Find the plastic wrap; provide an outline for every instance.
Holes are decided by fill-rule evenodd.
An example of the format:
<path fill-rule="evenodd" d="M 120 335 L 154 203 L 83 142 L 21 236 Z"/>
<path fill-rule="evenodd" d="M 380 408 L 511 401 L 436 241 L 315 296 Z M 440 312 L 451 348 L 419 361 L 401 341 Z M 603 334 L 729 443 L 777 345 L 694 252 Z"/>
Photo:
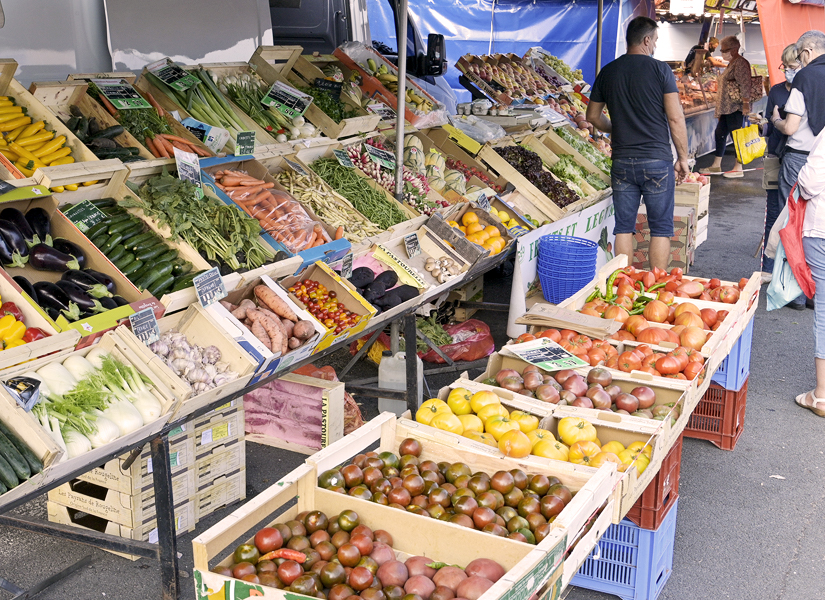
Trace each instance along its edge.
<path fill-rule="evenodd" d="M 478 360 L 493 353 L 495 349 L 495 344 L 489 328 L 483 321 L 471 319 L 465 322 L 454 325 L 448 325 L 444 329 L 455 340 L 450 344 L 440 346 L 440 350 L 451 359 L 455 361 L 459 360 L 469 362 Z M 435 363 L 442 363 L 446 362 L 433 350 L 424 353 L 418 352 L 419 358 L 426 362 Z"/>
<path fill-rule="evenodd" d="M 479 143 L 483 144 L 503 138 L 507 135 L 506 131 L 500 126 L 494 123 L 472 115 L 463 115 L 452 118 L 452 121 L 454 126 Z"/>

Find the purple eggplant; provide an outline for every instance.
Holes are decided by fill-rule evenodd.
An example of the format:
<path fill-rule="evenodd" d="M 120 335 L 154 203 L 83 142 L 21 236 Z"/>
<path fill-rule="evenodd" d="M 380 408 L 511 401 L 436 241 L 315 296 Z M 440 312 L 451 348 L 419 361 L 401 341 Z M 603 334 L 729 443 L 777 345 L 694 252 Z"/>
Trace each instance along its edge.
<path fill-rule="evenodd" d="M 28 260 L 29 250 L 29 246 L 20 230 L 13 222 L 0 218 L 0 234 L 13 252 L 13 257 L 24 265 Z"/>
<path fill-rule="evenodd" d="M 39 304 L 36 290 L 30 281 L 26 277 L 19 275 L 12 278 L 20 287 L 35 303 Z"/>
<path fill-rule="evenodd" d="M 79 264 L 77 259 L 72 256 L 59 251 L 44 243 L 35 245 L 31 249 L 29 259 L 29 263 L 34 269 L 48 271 L 64 272 L 71 269 L 79 269 Z"/>
<path fill-rule="evenodd" d="M 16 252 L 6 241 L 4 237 L 0 234 L 0 263 L 5 267 L 22 267 L 25 263 L 19 253 Z"/>
<path fill-rule="evenodd" d="M 66 317 L 69 321 L 76 321 L 80 316 L 81 311 L 78 305 L 70 300 L 69 296 L 59 287 L 55 283 L 41 281 L 33 284 L 38 296 L 40 306 L 45 309 L 51 318 L 55 319 L 61 314 Z"/>
<path fill-rule="evenodd" d="M 81 287 L 76 284 L 66 280 L 61 280 L 55 283 L 69 298 L 70 301 L 75 303 L 84 312 L 90 312 L 94 314 L 107 310 L 98 300 L 93 298 L 86 293 Z"/>
<path fill-rule="evenodd" d="M 76 259 L 81 269 L 85 267 L 86 261 L 85 255 L 80 247 L 74 243 L 64 238 L 53 238 L 53 247 L 59 251 L 72 256 Z"/>
<path fill-rule="evenodd" d="M 35 240 L 36 235 L 26 219 L 24 214 L 19 210 L 15 208 L 7 208 L 0 211 L 0 218 L 11 222 L 15 224 L 26 241 L 29 247 L 30 247 L 41 241 L 38 236 Z"/>
<path fill-rule="evenodd" d="M 117 295 L 116 295 L 111 299 L 116 303 L 118 307 L 125 306 L 130 304 L 129 301 L 122 297 Z"/>
<path fill-rule="evenodd" d="M 112 297 L 100 297 L 99 300 L 101 304 L 106 310 L 110 310 L 114 309 L 118 307 L 118 305 Z"/>
<path fill-rule="evenodd" d="M 41 207 L 36 207 L 28 210 L 25 215 L 25 219 L 29 224 L 34 233 L 39 239 L 39 243 L 43 243 L 49 246 L 52 246 L 52 238 L 50 234 L 50 216 L 46 210 Z"/>
<path fill-rule="evenodd" d="M 101 283 L 91 275 L 81 270 L 71 270 L 64 272 L 61 279 L 69 281 L 77 285 L 92 297 L 100 299 L 104 297 L 111 297 L 112 293 L 108 291 L 105 285 Z"/>
<path fill-rule="evenodd" d="M 112 293 L 116 293 L 116 286 L 114 280 L 109 276 L 105 274 L 98 271 L 91 269 L 87 268 L 82 270 L 85 273 L 89 275 L 105 286 L 108 291 Z"/>

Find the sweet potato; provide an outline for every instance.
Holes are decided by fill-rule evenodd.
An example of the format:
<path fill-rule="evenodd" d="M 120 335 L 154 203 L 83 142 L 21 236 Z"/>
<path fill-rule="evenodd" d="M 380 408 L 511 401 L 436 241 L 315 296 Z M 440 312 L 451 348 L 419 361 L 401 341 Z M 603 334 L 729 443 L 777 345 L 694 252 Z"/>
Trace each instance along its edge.
<path fill-rule="evenodd" d="M 279 316 L 294 322 L 298 322 L 298 317 L 288 304 L 266 285 L 257 285 L 254 290 L 256 296 L 260 302 Z"/>
<path fill-rule="evenodd" d="M 316 331 L 312 322 L 307 320 L 301 320 L 294 325 L 293 332 L 293 336 L 303 341 L 309 340 Z"/>
<path fill-rule="evenodd" d="M 270 339 L 270 349 L 274 352 L 281 352 L 283 345 L 283 334 L 281 328 L 275 323 L 273 319 L 256 308 L 254 309 L 247 309 L 247 316 L 252 319 L 255 323 L 260 323 Z"/>
<path fill-rule="evenodd" d="M 223 306 L 231 313 L 232 312 L 237 308 L 237 305 L 235 305 L 227 301 L 221 299 L 220 304 Z"/>
<path fill-rule="evenodd" d="M 258 310 L 270 318 L 281 330 L 283 336 L 281 350 L 282 354 L 285 354 L 288 350 L 288 340 L 290 336 L 286 327 L 283 323 L 282 319 L 268 309 L 260 307 Z M 287 320 L 286 322 L 291 323 L 293 322 Z"/>
<path fill-rule="evenodd" d="M 299 347 L 300 347 L 303 342 L 297 338 L 293 337 L 291 337 L 288 341 L 288 345 L 290 349 L 295 349 Z"/>
<path fill-rule="evenodd" d="M 253 334 L 267 349 L 271 350 L 271 339 L 264 328 L 261 320 L 255 320 L 251 326 L 251 330 Z"/>
<path fill-rule="evenodd" d="M 282 319 L 282 323 L 284 326 L 287 334 L 287 338 L 289 338 L 293 337 L 293 331 L 295 324 L 295 323 L 291 321 L 286 319 Z"/>
<path fill-rule="evenodd" d="M 257 308 L 254 302 L 248 299 L 244 299 L 235 309 L 231 311 L 232 316 L 240 320 L 244 320 L 246 317 L 246 313 L 248 308 Z"/>

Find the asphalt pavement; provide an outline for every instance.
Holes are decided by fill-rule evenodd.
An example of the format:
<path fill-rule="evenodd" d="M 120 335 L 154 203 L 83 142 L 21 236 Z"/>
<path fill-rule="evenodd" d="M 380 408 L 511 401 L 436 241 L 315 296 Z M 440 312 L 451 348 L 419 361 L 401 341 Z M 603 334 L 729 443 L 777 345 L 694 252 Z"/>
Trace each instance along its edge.
<path fill-rule="evenodd" d="M 814 386 L 813 355 L 813 310 L 798 312 L 787 308 L 766 313 L 763 286 L 755 321 L 744 431 L 734 451 L 724 451 L 703 440 L 684 440 L 672 574 L 658 598 L 662 600 L 820 600 L 825 598 L 825 518 L 825 493 L 822 445 L 824 420 L 794 405 L 793 397 Z M 90 554 L 95 562 L 41 593 L 41 598 L 144 600 L 160 597 L 160 566 L 147 558 L 133 562 L 88 546 L 0 527 L 0 575 L 25 589 Z M 736 281 L 759 269 L 759 260 L 753 256 L 761 238 L 766 197 L 760 187 L 761 171 L 751 171 L 739 180 L 713 179 L 708 240 L 698 249 L 690 274 Z M 303 462 L 304 456 L 251 443 L 247 445 L 247 501 Z M 196 531 L 179 537 L 181 598 L 193 598 L 191 540 L 237 508 L 236 503 L 199 522 Z M 507 270 L 498 270 L 485 276 L 485 301 L 508 303 L 511 278 Z M 498 346 L 506 341 L 506 316 L 486 310 L 475 315 L 490 324 Z M 616 597 L 575 587 L 567 596 L 568 600 L 603 600 Z M 45 496 L 15 512 L 46 519 Z M 377 414 L 376 400 L 359 398 L 365 419 Z M 427 378 L 432 390 L 452 381 L 454 374 Z M 375 368 L 359 364 L 350 378 L 375 376 Z M 340 370 L 349 357 L 341 351 L 328 362 Z M 0 589 L 0 599 L 13 597 Z"/>

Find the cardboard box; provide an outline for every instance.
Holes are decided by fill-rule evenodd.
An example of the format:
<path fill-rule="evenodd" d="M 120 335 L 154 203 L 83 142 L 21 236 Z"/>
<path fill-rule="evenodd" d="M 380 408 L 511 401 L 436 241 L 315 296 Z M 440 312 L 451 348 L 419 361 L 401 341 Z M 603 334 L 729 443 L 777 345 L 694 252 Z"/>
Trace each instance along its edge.
<path fill-rule="evenodd" d="M 245 468 L 246 464 L 245 441 L 242 436 L 202 451 L 195 457 L 196 484 L 199 489 L 216 480 L 221 476 Z"/>
<path fill-rule="evenodd" d="M 202 519 L 223 507 L 246 498 L 246 472 L 244 468 L 219 477 L 198 490 L 194 498 L 196 523 Z"/>
<path fill-rule="evenodd" d="M 671 249 L 668 270 L 675 267 L 682 268 L 686 274 L 693 261 L 693 254 L 695 249 L 696 213 L 692 207 L 676 206 L 674 210 L 674 234 L 671 240 Z M 634 247 L 634 257 L 633 266 L 639 268 L 648 268 L 648 253 L 650 241 L 650 232 L 647 220 L 646 208 L 642 205 L 637 216 L 636 231 L 633 237 Z"/>
<path fill-rule="evenodd" d="M 205 451 L 215 446 L 225 444 L 244 435 L 244 413 L 242 405 L 235 405 L 214 411 L 194 421 L 193 425 L 194 429 L 195 449 L 196 455 L 200 455 Z"/>

